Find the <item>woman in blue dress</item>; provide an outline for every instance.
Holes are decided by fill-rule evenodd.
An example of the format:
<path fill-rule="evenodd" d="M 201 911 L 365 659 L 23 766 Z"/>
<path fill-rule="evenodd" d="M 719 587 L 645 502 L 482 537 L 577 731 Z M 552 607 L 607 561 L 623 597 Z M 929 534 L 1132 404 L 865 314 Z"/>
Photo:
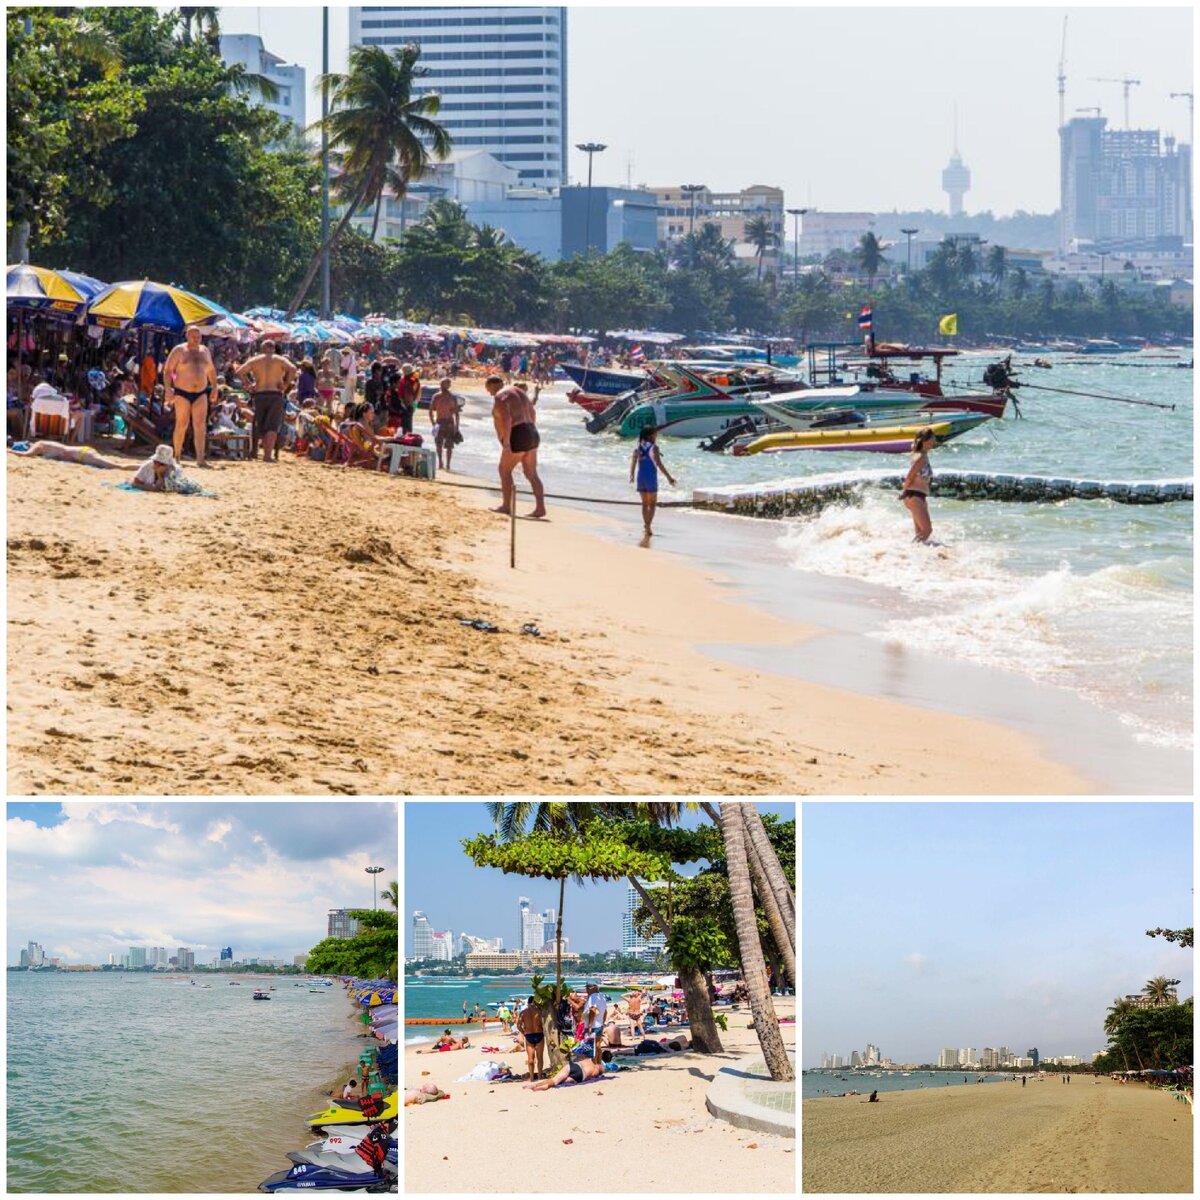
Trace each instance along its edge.
<path fill-rule="evenodd" d="M 676 482 L 662 461 L 657 442 L 657 430 L 653 425 L 642 428 L 630 462 L 630 482 L 634 483 L 636 478 L 636 489 L 640 495 L 645 533 L 649 537 L 652 533 L 652 524 L 657 502 L 659 469 L 665 476 L 673 488 Z"/>

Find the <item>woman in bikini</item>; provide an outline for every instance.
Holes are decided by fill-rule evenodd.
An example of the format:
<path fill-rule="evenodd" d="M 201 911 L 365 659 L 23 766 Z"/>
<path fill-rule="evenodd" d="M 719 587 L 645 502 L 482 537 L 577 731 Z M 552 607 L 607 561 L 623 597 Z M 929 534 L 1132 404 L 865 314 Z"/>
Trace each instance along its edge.
<path fill-rule="evenodd" d="M 928 451 L 937 441 L 932 429 L 926 428 L 917 433 L 911 445 L 912 460 L 900 493 L 900 498 L 912 515 L 915 529 L 914 541 L 918 543 L 928 543 L 932 534 L 932 525 L 928 509 L 928 500 L 933 474 L 928 458 Z"/>
<path fill-rule="evenodd" d="M 102 469 L 113 469 L 133 472 L 139 470 L 139 464 L 130 464 L 112 461 L 103 457 L 91 446 L 67 445 L 52 441 L 36 441 L 31 444 L 17 443 L 10 448 L 10 452 L 23 457 L 43 457 L 60 461 L 76 463 Z"/>

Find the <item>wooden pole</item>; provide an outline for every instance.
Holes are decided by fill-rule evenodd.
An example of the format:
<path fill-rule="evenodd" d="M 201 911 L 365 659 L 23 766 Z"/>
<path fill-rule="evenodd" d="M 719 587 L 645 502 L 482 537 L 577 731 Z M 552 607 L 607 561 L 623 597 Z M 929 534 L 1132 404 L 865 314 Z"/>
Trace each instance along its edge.
<path fill-rule="evenodd" d="M 516 563 L 516 522 L 515 501 L 516 491 L 514 478 L 510 496 L 510 569 L 515 569 Z"/>

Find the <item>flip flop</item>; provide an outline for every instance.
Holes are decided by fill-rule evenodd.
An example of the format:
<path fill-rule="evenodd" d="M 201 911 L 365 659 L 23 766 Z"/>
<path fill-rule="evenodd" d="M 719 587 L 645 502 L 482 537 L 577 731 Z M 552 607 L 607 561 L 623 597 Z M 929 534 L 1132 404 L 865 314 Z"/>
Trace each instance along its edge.
<path fill-rule="evenodd" d="M 520 633 L 539 638 L 544 636 L 536 624 L 530 622 L 522 626 Z"/>

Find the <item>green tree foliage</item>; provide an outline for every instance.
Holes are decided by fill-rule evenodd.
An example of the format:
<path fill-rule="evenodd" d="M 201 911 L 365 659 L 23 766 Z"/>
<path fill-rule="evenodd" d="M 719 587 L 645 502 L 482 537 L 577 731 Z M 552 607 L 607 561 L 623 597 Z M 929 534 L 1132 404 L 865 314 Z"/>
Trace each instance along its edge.
<path fill-rule="evenodd" d="M 1095 1065 L 1096 1070 L 1168 1070 L 1193 1063 L 1193 999 L 1189 997 L 1185 1002 L 1157 1007 L 1139 1007 L 1124 1005 L 1117 1011 L 1111 1010 L 1104 1026 L 1109 1038 L 1108 1049 Z"/>
<path fill-rule="evenodd" d="M 1162 936 L 1167 941 L 1173 943 L 1178 942 L 1181 947 L 1193 948 L 1193 928 L 1189 927 L 1185 929 L 1175 930 L 1160 928 L 1146 931 L 1146 935 L 1150 937 Z"/>
<path fill-rule="evenodd" d="M 385 910 L 353 910 L 348 914 L 359 922 L 359 931 L 354 938 L 325 938 L 309 951 L 305 969 L 310 973 L 352 975 L 363 978 L 388 978 L 394 981 L 398 979 L 398 913 Z"/>

